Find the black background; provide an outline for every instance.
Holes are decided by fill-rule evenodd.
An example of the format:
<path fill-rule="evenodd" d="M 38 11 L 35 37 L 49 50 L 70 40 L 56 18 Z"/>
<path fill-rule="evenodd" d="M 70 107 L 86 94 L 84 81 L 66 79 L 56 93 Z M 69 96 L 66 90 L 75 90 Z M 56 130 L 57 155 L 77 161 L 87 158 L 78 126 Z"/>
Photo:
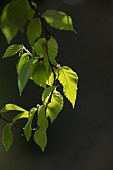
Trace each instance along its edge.
<path fill-rule="evenodd" d="M 15 141 L 13 147 L 6 153 L 2 145 L 2 140 L 0 143 L 0 170 L 35 170 L 33 169 L 41 170 L 113 170 L 113 2 L 110 0 L 87 0 L 81 3 L 70 5 L 64 3 L 64 1 L 52 1 L 41 5 L 42 11 L 46 9 L 56 9 L 64 11 L 72 16 L 75 28 L 78 33 L 77 35 L 71 32 L 51 30 L 54 36 L 57 40 L 59 44 L 59 54 L 56 60 L 63 65 L 68 65 L 78 73 L 79 78 L 78 95 L 75 109 L 73 110 L 67 100 L 62 111 L 54 123 L 48 128 L 48 144 L 44 153 L 36 146 L 32 140 L 27 145 L 25 139 L 18 143 L 19 133 L 17 129 L 14 132 L 16 136 L 14 139 Z M 26 87 L 22 97 L 19 97 L 18 89 L 16 80 L 17 78 L 15 66 L 17 61 L 16 57 L 0 61 L 0 106 L 3 107 L 5 103 L 14 103 L 22 106 L 28 109 L 35 106 L 41 94 L 42 89 L 36 87 L 34 83 L 30 81 Z M 7 46 L 6 40 L 2 34 L 0 34 L 0 56 L 1 58 Z M 20 35 L 11 43 L 18 42 L 27 44 L 24 35 Z M 0 120 L 0 138 L 2 138 L 2 130 L 5 124 Z M 1 1 L 0 8 L 2 10 L 5 3 Z"/>

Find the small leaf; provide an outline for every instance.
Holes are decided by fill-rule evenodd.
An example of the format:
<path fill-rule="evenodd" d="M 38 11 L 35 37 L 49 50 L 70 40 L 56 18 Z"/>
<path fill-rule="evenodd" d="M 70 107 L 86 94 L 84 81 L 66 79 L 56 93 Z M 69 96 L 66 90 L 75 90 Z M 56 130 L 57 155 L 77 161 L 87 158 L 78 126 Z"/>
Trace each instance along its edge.
<path fill-rule="evenodd" d="M 33 118 L 36 111 L 37 110 L 32 108 L 29 113 L 29 119 L 24 129 L 24 133 L 27 140 L 28 142 L 32 134 L 32 126 L 31 128 Z"/>
<path fill-rule="evenodd" d="M 40 128 L 35 132 L 34 136 L 34 140 L 37 145 L 39 145 L 43 152 L 44 152 L 45 148 L 47 144 L 47 139 L 46 132 Z"/>
<path fill-rule="evenodd" d="M 41 45 L 45 44 L 46 41 L 45 38 L 40 38 L 39 40 L 35 42 L 34 47 L 35 52 L 41 57 L 43 57 L 43 46 Z"/>
<path fill-rule="evenodd" d="M 11 129 L 11 127 L 12 125 L 8 123 L 5 127 L 3 133 L 3 135 L 2 142 L 6 150 L 7 152 L 11 146 L 13 142 L 13 135 Z"/>
<path fill-rule="evenodd" d="M 44 92 L 43 90 L 42 99 L 42 101 L 45 105 L 47 103 L 51 93 L 55 88 L 54 86 L 52 87 L 45 88 Z"/>
<path fill-rule="evenodd" d="M 23 46 L 21 45 L 12 45 L 8 47 L 5 52 L 4 56 L 1 58 L 5 58 L 13 56 L 19 52 L 20 51 L 21 51 Z"/>
<path fill-rule="evenodd" d="M 62 110 L 63 106 L 63 99 L 62 95 L 57 91 L 55 89 L 52 95 L 51 102 L 47 105 L 46 114 L 48 118 L 49 116 L 52 123 L 56 118 L 61 110 Z"/>
<path fill-rule="evenodd" d="M 40 86 L 45 88 L 46 87 L 46 83 L 47 77 L 45 68 L 43 63 L 42 62 L 38 62 L 36 59 L 35 62 L 34 62 L 32 67 L 31 78 L 34 82 Z"/>
<path fill-rule="evenodd" d="M 46 107 L 47 106 L 43 105 L 41 106 L 40 107 L 38 111 L 38 126 L 42 129 L 46 131 L 48 127 L 48 121 L 46 115 L 45 111 L 46 113 Z"/>
<path fill-rule="evenodd" d="M 76 73 L 70 68 L 66 66 L 64 66 L 60 68 L 59 71 L 58 75 L 58 79 L 63 86 L 63 91 L 65 95 L 72 104 L 72 105 L 74 109 L 76 97 L 77 93 L 77 89 L 78 77 Z"/>
<path fill-rule="evenodd" d="M 28 79 L 30 78 L 30 74 L 32 69 L 32 64 L 34 60 L 34 59 L 31 58 L 28 62 L 24 64 L 19 72 L 18 77 L 18 85 L 20 94 L 20 96 L 24 88 L 27 83 Z"/>
<path fill-rule="evenodd" d="M 32 20 L 31 21 L 28 26 L 27 30 L 27 34 L 29 42 L 29 43 L 32 47 L 36 39 L 40 37 L 42 31 L 41 24 L 40 20 L 37 18 L 36 18 Z"/>
<path fill-rule="evenodd" d="M 27 111 L 25 111 L 17 115 L 13 118 L 13 122 L 15 122 L 20 119 L 27 118 L 29 117 L 29 112 Z"/>
<path fill-rule="evenodd" d="M 52 37 L 51 36 L 48 42 L 48 55 L 51 62 L 51 63 L 55 64 L 53 63 L 56 63 L 55 58 L 57 56 L 58 52 L 58 45 L 56 40 Z"/>
<path fill-rule="evenodd" d="M 1 19 L 1 29 L 6 38 L 8 43 L 10 43 L 10 42 L 16 35 L 18 31 L 18 28 L 12 24 L 8 18 L 7 9 L 8 11 L 9 4 L 7 4 L 4 8 L 2 12 Z"/>
<path fill-rule="evenodd" d="M 26 113 L 26 110 L 16 105 L 12 104 L 6 104 L 4 108 L 0 110 L 0 112 L 14 111 L 23 111 L 24 112 L 25 111 Z"/>
<path fill-rule="evenodd" d="M 23 31 L 23 29 L 27 22 L 28 16 L 27 11 L 28 13 L 26 6 L 27 8 L 25 1 L 26 0 L 21 0 L 17 1 L 11 1 L 8 8 L 7 13 L 8 18 L 11 23 L 16 27 L 22 31 Z"/>
<path fill-rule="evenodd" d="M 60 11 L 52 10 L 47 10 L 43 15 L 43 16 L 48 24 L 52 27 L 57 29 L 64 30 L 69 30 L 74 31 L 72 20 L 70 16 L 69 16 L 65 13 Z"/>
<path fill-rule="evenodd" d="M 17 68 L 17 73 L 19 73 L 23 65 L 28 62 L 29 58 L 29 54 L 28 53 L 24 53 L 24 55 L 23 53 L 18 61 Z"/>

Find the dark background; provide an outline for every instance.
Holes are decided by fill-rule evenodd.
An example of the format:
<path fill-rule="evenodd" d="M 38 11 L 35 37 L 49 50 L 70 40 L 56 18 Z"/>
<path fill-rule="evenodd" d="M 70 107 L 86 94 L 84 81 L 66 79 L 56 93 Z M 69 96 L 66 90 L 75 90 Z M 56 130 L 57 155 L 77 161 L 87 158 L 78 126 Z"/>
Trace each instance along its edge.
<path fill-rule="evenodd" d="M 72 16 L 75 28 L 78 33 L 76 36 L 73 32 L 59 31 L 52 31 L 59 44 L 59 54 L 57 59 L 61 65 L 67 65 L 74 69 L 79 75 L 78 95 L 75 109 L 73 110 L 67 100 L 62 111 L 54 123 L 48 128 L 48 144 L 44 153 L 36 146 L 32 140 L 27 144 L 24 138 L 20 143 L 18 141 L 19 135 L 17 131 L 15 131 L 16 135 L 13 147 L 6 153 L 2 145 L 2 140 L 0 143 L 0 170 L 35 170 L 33 169 L 41 170 L 113 170 L 113 0 L 64 0 L 62 1 L 51 1 L 41 6 L 42 10 L 49 9 L 56 9 L 64 11 Z M 34 83 L 30 81 L 26 87 L 22 97 L 19 97 L 18 89 L 16 80 L 17 78 L 15 66 L 17 61 L 16 57 L 0 61 L 0 107 L 3 107 L 7 103 L 14 103 L 20 105 L 25 108 L 28 109 L 34 106 L 39 99 L 41 92 L 41 88 L 37 88 Z M 2 34 L 0 34 L 0 56 L 1 58 L 7 46 L 6 40 Z M 21 35 L 11 42 L 19 42 L 27 44 L 23 35 Z M 5 124 L 0 120 L 0 138 L 2 138 L 2 130 Z M 6 2 L 1 1 L 0 7 L 1 11 Z M 65 4 L 66 1 L 71 4 Z"/>

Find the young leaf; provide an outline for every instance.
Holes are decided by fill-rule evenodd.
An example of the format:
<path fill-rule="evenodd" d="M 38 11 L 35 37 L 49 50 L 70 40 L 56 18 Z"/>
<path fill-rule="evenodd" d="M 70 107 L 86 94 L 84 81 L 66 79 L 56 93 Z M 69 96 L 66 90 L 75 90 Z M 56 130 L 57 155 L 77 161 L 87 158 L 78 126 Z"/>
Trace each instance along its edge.
<path fill-rule="evenodd" d="M 35 52 L 41 57 L 43 57 L 43 49 L 42 45 L 45 44 L 46 41 L 45 38 L 40 38 L 39 40 L 35 42 L 34 47 Z"/>
<path fill-rule="evenodd" d="M 18 77 L 18 85 L 20 94 L 20 96 L 24 88 L 27 83 L 28 79 L 30 78 L 30 74 L 32 69 L 32 64 L 34 60 L 34 59 L 31 58 L 28 62 L 24 64 L 19 72 Z"/>
<path fill-rule="evenodd" d="M 19 74 L 20 71 L 24 64 L 28 62 L 29 58 L 29 54 L 27 53 L 23 53 L 18 61 L 17 68 L 17 73 Z"/>
<path fill-rule="evenodd" d="M 46 84 L 50 86 L 53 86 L 54 82 L 54 74 L 51 68 L 49 68 L 49 71 L 47 79 Z"/>
<path fill-rule="evenodd" d="M 38 145 L 40 145 L 38 146 L 42 149 L 43 153 L 47 144 L 47 138 L 46 133 L 43 129 L 39 128 L 39 129 L 35 131 L 34 138 L 35 143 Z"/>
<path fill-rule="evenodd" d="M 7 9 L 8 11 L 9 4 L 7 4 L 4 8 L 2 12 L 1 19 L 1 26 L 0 26 L 2 31 L 6 38 L 8 43 L 10 43 L 10 42 L 16 35 L 18 31 L 17 27 L 12 24 L 8 18 Z"/>
<path fill-rule="evenodd" d="M 40 37 L 42 31 L 41 24 L 40 20 L 37 18 L 36 18 L 32 20 L 31 21 L 28 26 L 27 30 L 27 34 L 29 42 L 29 43 L 32 47 L 36 39 Z"/>
<path fill-rule="evenodd" d="M 47 10 L 43 15 L 43 16 L 48 24 L 52 27 L 60 30 L 69 30 L 74 31 L 72 20 L 70 16 L 69 16 L 65 13 L 60 11 L 52 10 Z"/>
<path fill-rule="evenodd" d="M 46 107 L 47 106 L 44 105 L 40 106 L 40 107 L 38 111 L 38 126 L 42 129 L 46 131 L 46 130 L 48 126 L 48 121 L 45 113 L 46 111 Z"/>
<path fill-rule="evenodd" d="M 56 40 L 51 36 L 48 42 L 48 55 L 51 62 L 51 63 L 55 64 L 53 63 L 56 63 L 55 58 L 57 56 L 58 52 L 58 45 Z"/>
<path fill-rule="evenodd" d="M 11 1 L 8 8 L 7 12 L 8 18 L 12 24 L 22 31 L 23 31 L 23 29 L 25 25 L 27 22 L 28 16 L 27 12 L 28 12 L 26 8 L 26 5 L 25 0 L 20 0 L 18 1 Z"/>
<path fill-rule="evenodd" d="M 29 117 L 29 112 L 27 111 L 25 111 L 17 115 L 13 118 L 13 122 L 15 122 L 20 119 L 27 118 Z"/>
<path fill-rule="evenodd" d="M 19 52 L 20 51 L 21 51 L 23 46 L 21 45 L 13 45 L 9 46 L 6 50 L 5 53 L 2 58 L 5 58 L 13 56 Z"/>
<path fill-rule="evenodd" d="M 47 75 L 46 72 L 44 65 L 42 62 L 38 62 L 36 59 L 35 62 L 34 62 L 32 67 L 31 78 L 34 82 L 40 86 L 45 88 L 46 86 Z"/>
<path fill-rule="evenodd" d="M 48 118 L 49 116 L 52 123 L 56 118 L 61 110 L 62 110 L 63 106 L 63 97 L 62 96 L 58 91 L 54 90 L 52 95 L 51 102 L 47 105 L 46 114 Z"/>
<path fill-rule="evenodd" d="M 13 142 L 13 135 L 11 129 L 11 127 L 12 125 L 8 123 L 5 127 L 3 133 L 3 135 L 2 142 L 6 150 L 7 152 L 11 146 Z"/>
<path fill-rule="evenodd" d="M 62 66 L 64 67 L 59 68 L 58 78 L 59 82 L 63 85 L 63 91 L 65 95 L 72 104 L 72 105 L 74 109 L 75 103 L 77 92 L 77 87 L 78 77 L 76 73 L 70 68 L 66 66 Z"/>
<path fill-rule="evenodd" d="M 47 103 L 51 93 L 55 88 L 54 86 L 52 87 L 45 88 L 44 92 L 43 90 L 42 99 L 42 101 L 45 105 Z"/>
<path fill-rule="evenodd" d="M 4 108 L 0 110 L 0 112 L 14 111 L 19 111 L 26 112 L 26 110 L 14 104 L 6 104 Z"/>
<path fill-rule="evenodd" d="M 31 126 L 34 115 L 36 111 L 36 109 L 32 108 L 29 113 L 29 118 L 27 119 L 29 119 L 24 129 L 24 133 L 27 140 L 28 142 L 32 134 L 32 130 Z"/>

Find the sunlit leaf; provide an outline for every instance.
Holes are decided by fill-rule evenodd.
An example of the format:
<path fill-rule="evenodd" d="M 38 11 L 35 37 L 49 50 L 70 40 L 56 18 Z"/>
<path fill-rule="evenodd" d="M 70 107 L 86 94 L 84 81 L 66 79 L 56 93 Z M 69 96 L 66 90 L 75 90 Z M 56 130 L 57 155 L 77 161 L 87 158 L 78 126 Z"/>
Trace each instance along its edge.
<path fill-rule="evenodd" d="M 26 110 L 14 104 L 6 104 L 3 109 L 0 110 L 0 112 L 14 111 L 21 111 L 26 112 Z"/>
<path fill-rule="evenodd" d="M 43 90 L 42 99 L 42 101 L 45 105 L 47 103 L 51 93 L 55 88 L 54 85 L 53 87 L 49 87 L 45 88 L 44 92 Z"/>
<path fill-rule="evenodd" d="M 47 105 L 46 114 L 48 118 L 49 116 L 52 123 L 56 118 L 61 110 L 62 110 L 63 106 L 63 97 L 62 96 L 58 91 L 54 90 L 53 95 L 52 93 L 51 102 Z"/>
<path fill-rule="evenodd" d="M 6 150 L 7 152 L 11 146 L 13 142 L 13 135 L 11 129 L 11 127 L 12 125 L 8 123 L 5 127 L 3 133 L 3 135 L 2 142 Z"/>
<path fill-rule="evenodd" d="M 36 111 L 36 109 L 32 108 L 29 113 L 29 116 L 28 121 L 24 129 L 24 133 L 27 140 L 28 142 L 32 134 L 32 126 L 31 128 L 33 118 Z"/>
<path fill-rule="evenodd" d="M 43 16 L 48 24 L 52 27 L 57 28 L 55 29 L 65 30 L 69 30 L 74 31 L 72 20 L 70 16 L 69 16 L 65 13 L 60 11 L 52 10 L 47 10 L 43 15 Z"/>
<path fill-rule="evenodd" d="M 11 1 L 8 8 L 7 12 L 8 20 L 15 26 L 22 31 L 23 31 L 23 29 L 27 22 L 28 17 L 27 12 L 28 12 L 26 8 L 26 5 L 25 0 L 21 0 L 17 1 Z"/>
<path fill-rule="evenodd" d="M 15 122 L 20 119 L 27 118 L 29 117 L 29 112 L 27 111 L 25 111 L 21 113 L 16 115 L 13 119 L 13 122 Z"/>
<path fill-rule="evenodd" d="M 37 84 L 40 86 L 44 87 L 45 89 L 46 85 L 47 76 L 46 71 L 44 65 L 42 62 L 38 62 L 37 60 L 33 63 L 31 75 L 31 79 Z"/>
<path fill-rule="evenodd" d="M 47 138 L 46 133 L 43 129 L 39 128 L 35 133 L 34 136 L 34 140 L 37 145 L 41 147 L 40 148 L 42 149 L 43 153 L 47 144 Z"/>
<path fill-rule="evenodd" d="M 5 58 L 13 56 L 19 52 L 22 48 L 24 46 L 20 45 L 13 45 L 9 46 L 6 50 L 5 53 L 2 58 Z"/>
<path fill-rule="evenodd" d="M 1 26 L 0 26 L 2 31 L 6 38 L 8 43 L 10 43 L 10 42 L 16 35 L 18 31 L 18 28 L 14 25 L 12 24 L 8 18 L 7 9 L 8 11 L 9 4 L 7 4 L 4 8 L 2 12 L 1 19 Z"/>
<path fill-rule="evenodd" d="M 30 74 L 32 69 L 32 64 L 34 60 L 34 59 L 31 58 L 28 62 L 24 64 L 18 74 L 18 85 L 20 94 L 20 96 L 24 88 L 27 83 L 28 79 L 30 78 Z"/>
<path fill-rule="evenodd" d="M 17 73 L 19 73 L 23 65 L 28 62 L 29 58 L 29 57 L 28 53 L 24 53 L 24 55 L 23 53 L 18 61 L 17 66 Z"/>
<path fill-rule="evenodd" d="M 45 38 L 40 38 L 39 40 L 35 42 L 34 47 L 35 52 L 41 57 L 43 57 L 43 46 L 41 45 L 45 44 L 46 41 Z"/>
<path fill-rule="evenodd" d="M 40 107 L 38 111 L 38 126 L 42 129 L 46 131 L 46 130 L 48 126 L 48 121 L 46 115 L 46 107 L 47 106 L 44 105 L 40 106 Z"/>
<path fill-rule="evenodd" d="M 51 36 L 48 42 L 48 55 L 51 62 L 52 63 L 56 63 L 55 58 L 57 56 L 58 52 L 58 45 L 56 40 L 52 37 Z"/>
<path fill-rule="evenodd" d="M 36 39 L 40 37 L 42 31 L 41 24 L 40 20 L 37 18 L 36 18 L 32 20 L 31 21 L 28 26 L 27 30 L 27 34 L 29 42 L 29 43 L 32 47 Z"/>
<path fill-rule="evenodd" d="M 76 97 L 77 93 L 77 89 L 78 77 L 76 73 L 70 68 L 66 66 L 64 66 L 60 68 L 59 71 L 58 75 L 58 79 L 63 86 L 63 91 L 65 95 L 72 104 L 72 105 L 74 109 Z"/>

